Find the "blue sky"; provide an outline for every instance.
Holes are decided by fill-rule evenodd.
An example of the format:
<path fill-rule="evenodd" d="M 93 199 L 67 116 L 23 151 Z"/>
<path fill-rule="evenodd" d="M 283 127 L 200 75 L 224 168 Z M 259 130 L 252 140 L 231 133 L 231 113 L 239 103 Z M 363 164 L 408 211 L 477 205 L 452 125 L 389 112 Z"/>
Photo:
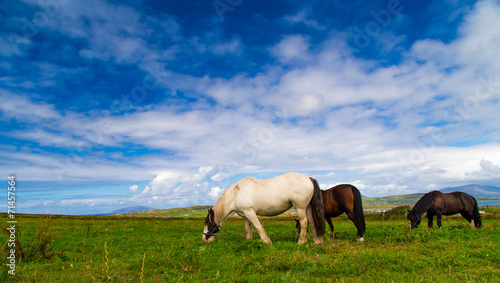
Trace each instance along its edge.
<path fill-rule="evenodd" d="M 226 187 L 246 176 L 265 178 L 291 171 L 301 172 L 316 178 L 324 190 L 337 183 L 353 183 L 366 197 L 410 193 L 470 183 L 500 186 L 500 19 L 500 1 L 480 1 L 322 1 L 316 4 L 299 1 L 258 1 L 235 0 L 197 1 L 11 1 L 1 4 L 0 33 L 0 169 L 6 181 L 9 174 L 15 174 L 18 182 L 17 213 L 102 214 L 126 206 L 145 205 L 156 209 L 214 203 Z"/>

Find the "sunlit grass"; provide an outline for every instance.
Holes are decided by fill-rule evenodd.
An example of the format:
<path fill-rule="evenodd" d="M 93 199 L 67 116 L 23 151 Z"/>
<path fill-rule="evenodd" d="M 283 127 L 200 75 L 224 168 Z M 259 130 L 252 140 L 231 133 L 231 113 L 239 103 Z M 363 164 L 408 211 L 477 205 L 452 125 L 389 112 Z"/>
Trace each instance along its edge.
<path fill-rule="evenodd" d="M 215 242 L 208 244 L 202 242 L 203 219 L 194 220 L 149 218 L 139 219 L 130 218 L 104 219 L 81 218 L 67 219 L 50 219 L 50 231 L 59 235 L 50 243 L 54 253 L 61 254 L 52 258 L 18 263 L 16 277 L 3 277 L 15 282 L 141 282 L 214 281 L 241 281 L 248 282 L 261 281 L 308 282 L 312 280 L 356 282 L 420 282 L 446 281 L 451 282 L 491 282 L 500 278 L 500 219 L 485 219 L 483 229 L 471 229 L 465 220 L 458 218 L 448 218 L 444 220 L 442 229 L 421 227 L 410 231 L 404 218 L 389 220 L 368 219 L 365 242 L 357 243 L 355 225 L 341 217 L 334 221 L 338 239 L 326 234 L 324 245 L 312 245 L 312 233 L 309 231 L 309 243 L 298 246 L 294 222 L 290 219 L 263 219 L 262 223 L 273 243 L 269 245 L 263 244 L 255 230 L 253 240 L 246 240 L 242 219 L 232 219 L 225 222 Z M 44 222 L 44 218 L 19 219 L 21 238 L 26 239 L 35 235 L 38 224 Z"/>

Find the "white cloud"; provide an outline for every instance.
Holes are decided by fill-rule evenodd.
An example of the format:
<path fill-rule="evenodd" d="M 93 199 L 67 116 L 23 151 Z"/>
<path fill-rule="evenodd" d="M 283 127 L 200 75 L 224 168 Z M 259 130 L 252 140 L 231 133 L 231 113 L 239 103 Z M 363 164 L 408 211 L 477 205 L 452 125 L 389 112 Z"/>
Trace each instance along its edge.
<path fill-rule="evenodd" d="M 483 159 L 482 159 L 479 164 L 480 166 L 480 170 L 476 171 L 469 172 L 465 173 L 468 175 L 480 177 L 485 177 L 492 178 L 490 177 L 500 178 L 500 166 L 497 165 L 490 161 Z"/>
<path fill-rule="evenodd" d="M 209 193 L 209 196 L 213 199 L 218 199 L 224 190 L 223 190 L 219 187 L 212 187 Z"/>
<path fill-rule="evenodd" d="M 173 194 L 174 190 L 182 179 L 182 175 L 180 173 L 172 172 L 166 172 L 159 175 L 155 178 L 152 180 L 150 184 L 152 189 L 151 192 L 154 195 L 159 195 L 163 194 L 166 195 Z"/>
<path fill-rule="evenodd" d="M 295 64 L 298 62 L 304 62 L 310 58 L 309 49 L 309 39 L 306 37 L 296 34 L 298 35 L 288 35 L 284 37 L 280 42 L 271 48 L 271 53 L 278 58 L 281 62 L 286 63 L 290 63 Z"/>
<path fill-rule="evenodd" d="M 139 185 L 133 185 L 129 187 L 130 193 L 135 194 L 137 192 L 138 186 Z"/>
<path fill-rule="evenodd" d="M 460 29 L 462 36 L 457 40 L 459 56 L 457 59 L 462 61 L 467 64 L 471 64 L 484 67 L 498 69 L 499 64 L 498 51 L 500 47 L 500 23 L 497 16 L 500 11 L 500 6 L 497 1 L 489 0 L 484 1 L 478 1 L 475 5 L 473 11 L 467 15 Z"/>
<path fill-rule="evenodd" d="M 17 94 L 12 93 L 8 91 L 2 90 L 2 94 L 0 97 L 0 109 L 2 113 L 3 111 L 2 118 L 7 119 L 13 118 L 21 122 L 27 122 L 32 123 L 39 122 L 42 120 L 59 119 L 62 117 L 55 109 L 52 105 L 47 104 L 43 102 L 35 102 L 25 96 Z"/>
<path fill-rule="evenodd" d="M 150 193 L 151 189 L 151 187 L 147 186 L 146 185 L 144 189 L 141 194 L 142 195 L 146 195 Z"/>
<path fill-rule="evenodd" d="M 295 104 L 291 105 L 290 110 L 293 113 L 297 115 L 309 115 L 315 113 L 313 112 L 319 110 L 322 108 L 322 104 L 324 100 L 323 96 L 319 95 L 309 94 L 303 94 Z"/>
<path fill-rule="evenodd" d="M 211 193 L 207 179 L 213 168 L 211 167 L 200 167 L 197 172 L 192 173 L 188 171 L 187 173 L 173 172 L 165 172 L 160 174 L 153 179 L 143 192 L 142 195 L 146 198 L 150 198 L 154 196 L 165 200 L 186 201 L 200 201 Z"/>
<path fill-rule="evenodd" d="M 290 16 L 285 16 L 284 19 L 292 24 L 305 24 L 305 25 L 318 30 L 324 30 L 327 28 L 326 27 L 319 24 L 316 20 L 312 19 L 311 20 L 310 12 L 308 9 L 304 9 L 299 11 L 295 14 Z"/>
<path fill-rule="evenodd" d="M 218 55 L 233 54 L 237 55 L 242 53 L 242 50 L 243 46 L 240 39 L 235 38 L 231 40 L 226 42 L 222 42 L 212 45 L 210 48 L 213 53 Z"/>
<path fill-rule="evenodd" d="M 216 174 L 209 178 L 214 182 L 218 182 L 222 181 L 228 177 L 230 176 L 226 173 L 219 172 Z"/>

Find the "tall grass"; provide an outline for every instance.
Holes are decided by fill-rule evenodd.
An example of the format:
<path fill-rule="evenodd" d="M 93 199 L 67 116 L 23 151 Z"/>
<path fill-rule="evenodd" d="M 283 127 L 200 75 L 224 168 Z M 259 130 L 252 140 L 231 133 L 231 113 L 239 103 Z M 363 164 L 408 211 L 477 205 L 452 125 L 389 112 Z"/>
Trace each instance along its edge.
<path fill-rule="evenodd" d="M 11 249 L 15 249 L 16 253 L 16 259 L 24 261 L 39 261 L 42 259 L 50 259 L 56 256 L 62 256 L 63 252 L 59 252 L 52 248 L 53 243 L 57 238 L 60 233 L 53 230 L 50 225 L 50 218 L 46 218 L 46 219 L 36 224 L 36 231 L 34 236 L 28 238 L 26 234 L 19 234 L 19 229 L 20 225 L 18 225 L 15 241 L 15 247 L 11 248 L 4 244 L 2 247 L 3 251 L 7 252 Z M 1 227 L 2 233 L 8 237 L 11 233 L 5 227 Z"/>

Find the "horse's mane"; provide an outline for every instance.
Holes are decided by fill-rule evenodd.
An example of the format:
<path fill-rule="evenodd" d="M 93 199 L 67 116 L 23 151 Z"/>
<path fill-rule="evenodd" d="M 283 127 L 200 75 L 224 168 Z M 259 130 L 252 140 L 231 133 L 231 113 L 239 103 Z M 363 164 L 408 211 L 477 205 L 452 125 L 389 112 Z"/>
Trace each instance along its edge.
<path fill-rule="evenodd" d="M 222 218 L 224 214 L 225 216 L 225 210 L 226 194 L 228 190 L 226 190 L 220 197 L 214 206 L 213 209 L 215 213 L 214 217 L 215 223 L 219 224 L 221 223 L 223 219 Z"/>
<path fill-rule="evenodd" d="M 418 215 L 422 215 L 425 211 L 427 211 L 430 206 L 436 201 L 436 199 L 443 195 L 444 194 L 438 191 L 431 191 L 431 192 L 424 194 L 424 195 L 414 206 L 412 210 L 413 211 Z"/>

